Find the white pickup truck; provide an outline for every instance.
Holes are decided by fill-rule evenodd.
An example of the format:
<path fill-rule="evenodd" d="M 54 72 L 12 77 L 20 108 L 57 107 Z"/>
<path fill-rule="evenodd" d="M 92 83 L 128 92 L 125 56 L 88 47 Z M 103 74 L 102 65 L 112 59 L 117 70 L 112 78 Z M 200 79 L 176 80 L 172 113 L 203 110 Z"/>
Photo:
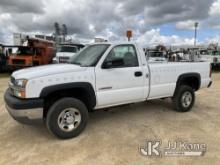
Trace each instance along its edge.
<path fill-rule="evenodd" d="M 60 44 L 57 48 L 57 50 L 56 57 L 54 57 L 52 62 L 55 64 L 60 63 L 68 63 L 69 60 L 73 57 L 74 57 L 75 54 L 81 50 L 84 46 L 85 45 L 81 44 L 77 43 L 79 44 Z"/>
<path fill-rule="evenodd" d="M 125 104 L 140 102 L 153 99 L 164 98 L 172 98 L 174 107 L 177 111 L 184 112 L 189 111 L 193 106 L 195 99 L 195 91 L 210 86 L 212 82 L 211 78 L 210 63 L 204 62 L 182 63 L 158 63 L 148 64 L 143 50 L 134 43 L 127 42 L 125 43 L 103 43 L 93 44 L 86 47 L 72 59 L 70 64 L 55 64 L 30 68 L 17 71 L 12 74 L 9 84 L 9 88 L 5 93 L 5 99 L 6 107 L 8 111 L 14 119 L 22 123 L 30 124 L 37 123 L 45 123 L 48 129 L 59 138 L 71 138 L 80 134 L 84 129 L 88 120 L 89 112 L 95 110 Z"/>

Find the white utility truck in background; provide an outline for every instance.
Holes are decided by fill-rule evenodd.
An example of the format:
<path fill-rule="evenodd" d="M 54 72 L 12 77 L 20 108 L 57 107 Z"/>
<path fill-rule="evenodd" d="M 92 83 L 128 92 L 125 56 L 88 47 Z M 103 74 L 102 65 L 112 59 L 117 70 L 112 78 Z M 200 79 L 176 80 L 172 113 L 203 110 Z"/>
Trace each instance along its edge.
<path fill-rule="evenodd" d="M 206 50 L 200 50 L 199 52 L 200 56 L 203 61 L 206 61 L 211 63 L 212 67 L 218 66 L 219 68 L 220 64 L 220 51 L 218 50 L 210 50 L 204 49 Z"/>
<path fill-rule="evenodd" d="M 169 60 L 165 57 L 165 53 L 167 52 L 159 51 L 148 51 L 146 56 L 147 60 L 149 63 L 162 62 L 166 62 Z"/>
<path fill-rule="evenodd" d="M 60 44 L 57 49 L 57 51 L 56 55 L 53 59 L 53 62 L 54 64 L 59 63 L 68 63 L 71 58 L 74 57 L 75 54 L 81 50 L 84 46 L 83 44 Z"/>
<path fill-rule="evenodd" d="M 70 64 L 59 64 L 35 67 L 17 71 L 12 74 L 9 84 L 9 88 L 5 93 L 5 99 L 6 107 L 8 111 L 14 119 L 22 123 L 30 124 L 42 122 L 46 124 L 47 128 L 56 136 L 63 139 L 75 137 L 81 133 L 86 126 L 90 112 L 99 109 L 121 105 L 140 102 L 153 99 L 166 98 L 171 98 L 175 109 L 180 112 L 187 112 L 193 107 L 195 100 L 195 92 L 202 88 L 208 87 L 212 84 L 211 77 L 210 63 L 206 62 L 156 63 L 149 64 L 142 49 L 135 44 L 130 42 L 122 43 L 108 43 L 106 42 L 89 45 L 80 52 L 72 59 Z"/>

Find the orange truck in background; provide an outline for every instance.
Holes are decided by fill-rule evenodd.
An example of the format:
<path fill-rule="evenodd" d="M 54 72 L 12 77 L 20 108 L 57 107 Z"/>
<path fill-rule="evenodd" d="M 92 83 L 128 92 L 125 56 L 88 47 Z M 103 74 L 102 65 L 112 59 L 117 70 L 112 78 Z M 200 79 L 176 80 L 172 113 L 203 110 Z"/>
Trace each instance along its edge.
<path fill-rule="evenodd" d="M 27 67 L 42 65 L 48 64 L 52 63 L 52 60 L 55 55 L 56 51 L 55 42 L 42 39 L 32 38 L 28 38 L 24 43 L 25 46 L 12 46 L 7 48 L 8 60 L 8 64 L 10 68 L 14 70 L 15 69 Z"/>

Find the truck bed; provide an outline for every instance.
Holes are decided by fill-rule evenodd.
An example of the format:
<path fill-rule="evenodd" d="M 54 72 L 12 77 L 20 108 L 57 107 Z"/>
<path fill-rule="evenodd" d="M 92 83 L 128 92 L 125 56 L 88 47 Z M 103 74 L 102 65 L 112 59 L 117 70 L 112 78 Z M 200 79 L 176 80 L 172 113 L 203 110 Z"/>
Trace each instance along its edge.
<path fill-rule="evenodd" d="M 161 63 L 149 63 L 150 73 L 152 75 L 148 76 L 150 77 L 150 93 L 148 99 L 152 99 L 161 97 L 161 96 L 165 97 L 169 97 L 173 96 L 173 95 L 179 75 L 181 75 L 186 73 L 188 74 L 193 73 L 197 73 L 202 76 L 201 77 L 201 83 L 200 88 L 202 88 L 207 87 L 207 86 L 210 81 L 209 77 L 210 63 L 208 62 L 165 62 Z"/>

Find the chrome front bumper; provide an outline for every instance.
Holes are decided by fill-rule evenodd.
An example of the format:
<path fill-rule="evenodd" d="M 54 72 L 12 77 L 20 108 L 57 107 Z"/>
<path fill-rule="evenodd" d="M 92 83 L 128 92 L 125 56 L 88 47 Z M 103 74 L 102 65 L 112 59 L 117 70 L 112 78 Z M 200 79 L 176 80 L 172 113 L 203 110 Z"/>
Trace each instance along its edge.
<path fill-rule="evenodd" d="M 11 116 L 17 121 L 24 124 L 38 124 L 43 123 L 43 110 L 44 100 L 39 98 L 33 99 L 21 99 L 16 97 L 12 95 L 10 90 L 8 89 L 5 93 L 4 98 L 6 106 L 6 108 Z"/>
<path fill-rule="evenodd" d="M 20 110 L 10 108 L 7 104 L 6 107 L 6 108 L 11 116 L 17 121 L 23 124 L 31 124 L 29 125 L 35 124 L 39 124 L 43 123 L 43 108 L 27 109 L 22 110 L 18 109 Z"/>

